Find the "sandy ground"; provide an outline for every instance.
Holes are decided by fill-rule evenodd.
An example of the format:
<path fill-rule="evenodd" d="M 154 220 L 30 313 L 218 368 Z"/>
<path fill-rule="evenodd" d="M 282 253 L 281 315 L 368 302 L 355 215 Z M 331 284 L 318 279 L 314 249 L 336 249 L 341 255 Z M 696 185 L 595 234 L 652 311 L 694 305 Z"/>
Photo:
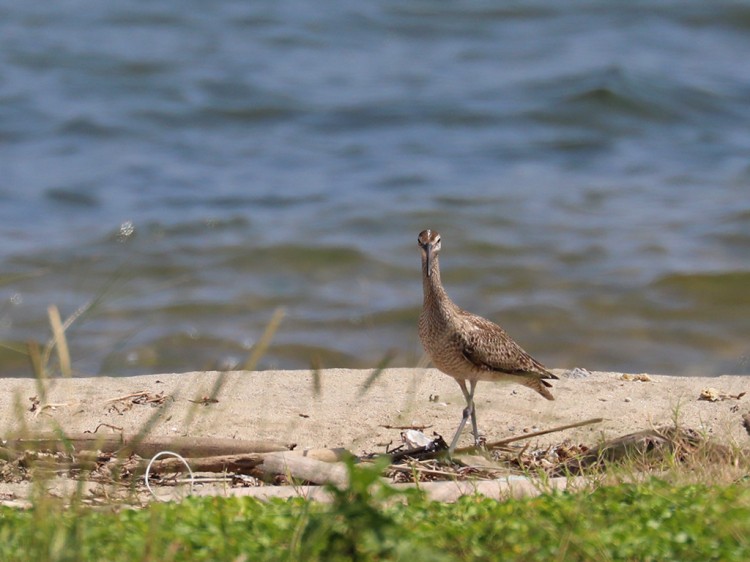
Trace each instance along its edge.
<path fill-rule="evenodd" d="M 464 404 L 458 385 L 450 378 L 433 369 L 387 369 L 371 382 L 372 371 L 335 369 L 320 372 L 317 377 L 310 371 L 200 372 L 129 377 L 101 377 L 50 380 L 43 390 L 34 379 L 0 379 L 0 438 L 41 431 L 136 433 L 148 422 L 152 422 L 151 436 L 186 436 L 278 441 L 296 444 L 296 449 L 344 447 L 356 454 L 386 451 L 386 447 L 401 444 L 399 426 L 428 426 L 424 433 L 437 432 L 449 440 L 458 424 Z M 592 446 L 604 439 L 675 422 L 703 432 L 722 443 L 747 447 L 750 440 L 742 425 L 741 415 L 750 411 L 750 396 L 736 396 L 750 389 L 750 377 L 735 375 L 708 378 L 651 376 L 646 383 L 620 373 L 555 370 L 561 379 L 553 382 L 556 401 L 548 401 L 522 386 L 480 383 L 475 397 L 480 431 L 491 441 L 599 417 L 605 418 L 601 423 L 532 438 L 531 446 L 558 444 L 566 439 Z M 32 489 L 31 482 L 0 482 L 0 504 L 25 506 Z M 222 485 L 208 486 L 195 491 L 200 494 L 300 494 L 298 487 L 235 488 L 229 491 Z M 539 493 L 534 484 L 494 481 L 480 483 L 491 488 L 488 495 L 501 498 L 504 492 Z M 47 492 L 68 497 L 76 483 L 61 477 L 47 483 Z M 459 495 L 479 490 L 475 487 L 461 491 L 437 484 L 430 497 L 452 501 Z M 188 489 L 165 488 L 159 491 L 161 499 L 181 499 Z M 130 395 L 143 392 L 160 405 L 133 403 Z M 725 398 L 715 401 L 698 400 L 702 392 L 710 388 Z M 217 403 L 199 404 L 218 388 Z M 466 430 L 460 445 L 471 445 L 471 434 Z M 313 498 L 320 490 L 316 488 L 303 492 Z M 85 483 L 95 495 L 96 483 Z"/>
<path fill-rule="evenodd" d="M 240 439 L 268 439 L 297 444 L 297 448 L 345 447 L 355 453 L 384 452 L 387 444 L 400 444 L 400 430 L 383 426 L 429 425 L 426 434 L 437 432 L 449 440 L 458 424 L 464 404 L 458 385 L 450 378 L 433 369 L 387 369 L 366 389 L 366 383 L 373 371 L 333 369 L 320 372 L 316 391 L 315 377 L 310 371 L 200 372 L 115 378 L 111 377 L 60 379 L 49 381 L 44 395 L 34 379 L 2 379 L 0 398 L 0 436 L 8 436 L 20 430 L 43 431 L 60 428 L 68 432 L 94 431 L 101 423 L 120 428 L 127 433 L 137 432 L 152 416 L 157 416 L 151 434 L 229 437 Z M 732 396 L 750 390 L 750 377 L 731 375 L 712 378 L 652 376 L 650 381 L 624 380 L 622 373 L 556 371 L 561 380 L 553 382 L 556 401 L 547 401 L 525 387 L 480 382 L 475 399 L 480 430 L 490 441 L 601 416 L 603 423 L 532 439 L 535 444 L 557 443 L 567 438 L 590 445 L 606 438 L 678 420 L 681 424 L 698 429 L 726 443 L 748 445 L 750 441 L 741 424 L 741 414 L 750 411 L 750 395 L 711 402 L 698 399 L 703 389 L 712 388 Z M 111 400 L 141 391 L 167 397 L 161 406 Z M 216 403 L 201 405 L 193 403 L 210 394 L 220 380 Z M 461 444 L 469 444 L 472 438 L 466 431 Z M 32 397 L 40 401 L 32 412 Z M 98 431 L 114 432 L 104 425 Z"/>

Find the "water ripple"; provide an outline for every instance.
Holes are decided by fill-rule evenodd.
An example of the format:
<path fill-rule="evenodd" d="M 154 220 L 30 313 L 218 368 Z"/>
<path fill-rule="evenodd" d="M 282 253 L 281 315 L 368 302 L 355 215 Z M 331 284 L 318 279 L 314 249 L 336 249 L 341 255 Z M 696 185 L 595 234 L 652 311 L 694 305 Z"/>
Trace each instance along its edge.
<path fill-rule="evenodd" d="M 696 374 L 748 371 L 747 261 L 750 256 L 750 143 L 748 6 L 732 2 L 576 2 L 574 6 L 544 0 L 515 4 L 377 0 L 366 4 L 335 2 L 327 11 L 306 2 L 262 3 L 219 0 L 207 10 L 163 0 L 147 4 L 118 5 L 87 1 L 49 5 L 18 2 L 0 6 L 0 213 L 0 365 L 6 375 L 30 374 L 23 345 L 48 339 L 47 306 L 57 304 L 65 317 L 90 302 L 93 307 L 67 331 L 77 373 L 120 374 L 239 366 L 279 306 L 288 313 L 262 367 L 371 366 L 395 349 L 394 365 L 415 365 L 422 355 L 415 327 L 422 296 L 415 236 L 423 228 L 439 229 L 444 236 L 443 278 L 456 303 L 500 321 L 533 354 L 552 366 Z"/>

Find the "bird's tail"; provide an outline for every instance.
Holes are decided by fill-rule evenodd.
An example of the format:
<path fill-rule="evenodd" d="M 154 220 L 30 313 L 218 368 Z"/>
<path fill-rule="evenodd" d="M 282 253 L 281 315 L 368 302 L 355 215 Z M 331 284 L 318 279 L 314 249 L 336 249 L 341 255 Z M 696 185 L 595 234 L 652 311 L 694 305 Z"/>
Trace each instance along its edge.
<path fill-rule="evenodd" d="M 534 373 L 535 376 L 526 378 L 523 384 L 528 387 L 534 390 L 548 400 L 554 400 L 555 398 L 547 388 L 552 388 L 552 385 L 544 379 L 558 379 L 558 377 L 551 373 L 547 373 L 546 375 L 541 375 Z"/>

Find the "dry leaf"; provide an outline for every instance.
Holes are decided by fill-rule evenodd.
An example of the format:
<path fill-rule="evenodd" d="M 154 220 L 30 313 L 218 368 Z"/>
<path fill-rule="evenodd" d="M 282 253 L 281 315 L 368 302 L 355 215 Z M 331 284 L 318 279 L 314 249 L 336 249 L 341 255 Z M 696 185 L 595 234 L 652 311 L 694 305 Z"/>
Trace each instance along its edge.
<path fill-rule="evenodd" d="M 722 392 L 714 388 L 710 387 L 702 390 L 697 400 L 702 400 L 714 402 L 726 400 L 730 399 L 734 399 L 738 400 L 742 398 L 747 392 L 742 392 L 738 394 L 734 395 Z"/>
<path fill-rule="evenodd" d="M 625 374 L 621 375 L 620 380 L 632 381 L 647 382 L 652 382 L 653 380 L 649 375 L 645 373 L 639 374 Z"/>

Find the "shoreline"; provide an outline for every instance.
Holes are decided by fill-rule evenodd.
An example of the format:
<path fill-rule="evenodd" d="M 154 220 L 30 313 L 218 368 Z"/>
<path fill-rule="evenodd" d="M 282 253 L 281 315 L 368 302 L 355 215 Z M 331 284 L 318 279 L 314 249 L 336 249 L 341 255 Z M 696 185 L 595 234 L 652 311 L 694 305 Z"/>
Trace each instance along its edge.
<path fill-rule="evenodd" d="M 458 384 L 435 369 L 386 369 L 367 387 L 372 370 L 325 369 L 316 377 L 311 371 L 199 372 L 119 377 L 49 379 L 43 396 L 35 379 L 4 379 L 6 391 L 0 394 L 0 437 L 24 431 L 136 433 L 151 419 L 151 435 L 217 437 L 235 439 L 265 439 L 297 444 L 297 449 L 345 447 L 357 454 L 383 451 L 400 444 L 400 426 L 425 426 L 425 434 L 436 432 L 449 440 L 458 424 L 464 404 Z M 566 439 L 590 445 L 631 432 L 674 423 L 693 428 L 723 443 L 744 446 L 749 438 L 742 425 L 741 416 L 750 410 L 750 397 L 738 396 L 750 389 L 750 376 L 689 377 L 650 375 L 645 383 L 635 375 L 607 372 L 592 372 L 584 376 L 569 376 L 570 371 L 556 369 L 559 381 L 553 381 L 555 401 L 544 400 L 531 390 L 515 384 L 479 383 L 475 400 L 480 431 L 491 441 L 602 416 L 602 423 L 530 439 L 532 446 L 546 446 Z M 700 393 L 712 387 L 725 397 L 716 401 L 699 400 Z M 460 444 L 471 443 L 470 433 L 465 431 Z"/>

